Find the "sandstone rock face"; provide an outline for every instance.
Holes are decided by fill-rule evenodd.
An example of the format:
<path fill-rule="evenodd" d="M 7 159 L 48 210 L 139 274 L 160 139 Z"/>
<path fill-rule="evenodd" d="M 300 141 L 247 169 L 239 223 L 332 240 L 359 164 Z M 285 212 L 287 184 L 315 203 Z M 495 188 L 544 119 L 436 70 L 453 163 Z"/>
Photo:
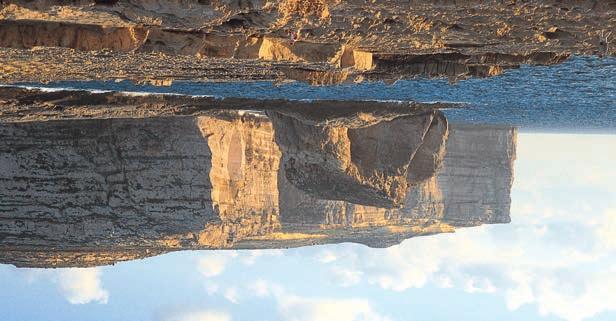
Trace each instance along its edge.
<path fill-rule="evenodd" d="M 211 205 L 222 222 L 222 234 L 227 237 L 220 243 L 211 244 L 207 234 L 199 236 L 203 239 L 200 244 L 204 246 L 232 246 L 234 241 L 248 236 L 268 234 L 279 228 L 279 218 L 277 180 L 280 157 L 280 152 L 274 141 L 272 124 L 263 116 L 231 114 L 215 117 L 198 117 L 198 126 L 203 136 L 207 138 L 208 145 L 212 153 L 211 165 L 208 169 L 210 181 L 212 182 Z"/>
<path fill-rule="evenodd" d="M 146 29 L 134 26 L 109 26 L 78 24 L 65 22 L 22 20 L 15 21 L 7 20 L 0 20 L 0 45 L 5 47 L 18 48 L 31 48 L 39 46 L 48 47 L 67 47 L 82 50 L 94 50 L 109 49 L 121 51 L 130 51 L 139 48 L 146 39 L 148 33 Z"/>
<path fill-rule="evenodd" d="M 516 130 L 512 128 L 448 125 L 441 112 L 429 111 L 412 114 L 352 114 L 347 118 L 335 113 L 333 120 L 314 114 L 318 107 L 302 109 L 301 104 L 297 110 L 275 109 L 265 113 L 227 110 L 219 110 L 199 115 L 144 118 L 74 119 L 47 121 L 0 122 L 0 261 L 21 266 L 56 267 L 101 265 L 186 249 L 241 248 L 276 248 L 340 242 L 355 242 L 377 247 L 391 246 L 409 237 L 454 231 L 455 227 L 508 222 Z M 401 207 L 389 206 L 397 199 Z"/>
<path fill-rule="evenodd" d="M 510 194 L 513 181 L 513 162 L 516 156 L 517 129 L 509 127 L 458 125 L 452 126 L 450 140 L 447 147 L 447 156 L 444 165 L 445 170 L 438 177 L 438 182 L 442 192 L 442 197 L 446 200 L 443 220 L 457 226 L 466 226 L 481 223 L 510 223 L 509 209 L 511 202 Z"/>
<path fill-rule="evenodd" d="M 339 45 L 334 43 L 318 43 L 302 41 L 293 41 L 286 38 L 278 38 L 264 37 L 258 53 L 258 58 L 275 61 L 283 60 L 290 61 L 324 62 L 329 61 L 335 57 L 339 49 Z"/>

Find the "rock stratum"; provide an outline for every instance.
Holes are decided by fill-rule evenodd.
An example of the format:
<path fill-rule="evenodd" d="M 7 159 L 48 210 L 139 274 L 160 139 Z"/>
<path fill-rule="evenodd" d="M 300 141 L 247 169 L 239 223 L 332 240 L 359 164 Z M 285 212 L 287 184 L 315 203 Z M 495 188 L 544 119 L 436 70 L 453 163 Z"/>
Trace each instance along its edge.
<path fill-rule="evenodd" d="M 517 1 L 475 0 L 471 1 L 383 0 L 289 0 L 279 1 L 257 0 L 174 0 L 170 1 L 148 0 L 89 1 L 83 0 L 5 0 L 0 3 L 0 82 L 74 80 L 108 80 L 125 79 L 161 85 L 169 84 L 174 80 L 302 80 L 316 85 L 369 80 L 393 80 L 418 76 L 445 77 L 454 80 L 475 76 L 484 77 L 501 74 L 504 70 L 526 64 L 552 64 L 561 62 L 572 54 L 614 55 L 616 50 L 608 33 L 616 29 L 616 3 L 612 1 L 580 0 Z"/>
<path fill-rule="evenodd" d="M 117 93 L 50 92 L 2 87 L 0 102 L 0 151 L 0 262 L 23 267 L 58 267 L 103 265 L 188 249 L 248 249 L 281 248 L 352 241 L 374 247 L 387 247 L 414 236 L 453 232 L 455 228 L 508 222 L 517 130 L 511 127 L 449 124 L 443 114 L 431 105 L 364 102 L 211 100 L 171 95 L 134 96 Z M 166 98 L 159 115 L 136 113 L 140 106 L 155 105 Z M 100 117 L 98 106 L 107 105 L 105 117 Z M 252 105 L 263 110 L 241 110 Z M 239 109 L 225 108 L 236 102 Z"/>

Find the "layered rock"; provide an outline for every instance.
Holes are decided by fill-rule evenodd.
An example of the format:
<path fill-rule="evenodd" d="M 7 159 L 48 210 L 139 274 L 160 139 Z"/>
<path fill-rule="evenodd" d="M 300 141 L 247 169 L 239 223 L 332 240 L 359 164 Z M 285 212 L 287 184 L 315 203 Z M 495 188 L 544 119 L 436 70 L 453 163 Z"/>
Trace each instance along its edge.
<path fill-rule="evenodd" d="M 235 117 L 190 117 L 90 120 L 76 120 L 45 122 L 5 123 L 0 126 L 0 169 L 0 237 L 3 247 L 12 253 L 24 251 L 30 255 L 35 252 L 61 251 L 120 253 L 122 249 L 141 252 L 148 248 L 153 253 L 188 247 L 226 247 L 245 236 L 269 233 L 278 226 L 276 179 L 280 155 L 274 144 L 271 124 L 258 117 Z"/>
<path fill-rule="evenodd" d="M 16 113 L 0 122 L 0 247 L 3 262 L 24 266 L 54 267 L 99 265 L 186 249 L 247 248 L 277 248 L 326 243 L 355 242 L 377 247 L 390 246 L 410 237 L 452 231 L 455 227 L 508 222 L 513 160 L 515 156 L 515 129 L 500 127 L 450 126 L 439 112 L 428 110 L 396 114 L 376 108 L 374 113 L 332 109 L 331 115 L 324 114 L 317 103 L 289 108 L 278 106 L 263 113 L 218 109 L 184 117 L 180 108 L 173 117 L 121 118 L 134 112 L 129 106 L 139 98 L 103 95 L 115 118 L 75 119 L 77 102 L 91 102 L 93 98 L 59 92 L 15 97 L 31 111 L 44 105 L 45 99 L 62 102 L 71 118 L 62 120 L 17 121 Z M 185 105 L 184 97 L 167 98 Z M 114 98 L 128 105 L 114 106 Z M 363 106 L 358 102 L 347 102 L 348 106 Z"/>
<path fill-rule="evenodd" d="M 517 129 L 507 126 L 488 126 L 451 124 L 441 171 L 411 187 L 401 208 L 388 208 L 358 205 L 350 202 L 325 200 L 296 187 L 281 170 L 278 180 L 281 217 L 282 234 L 309 233 L 328 236 L 309 240 L 294 240 L 295 245 L 324 243 L 333 240 L 358 242 L 374 247 L 385 247 L 397 243 L 406 238 L 417 235 L 451 231 L 456 227 L 476 226 L 482 224 L 510 223 L 509 213 L 511 201 L 510 194 L 513 181 L 513 164 L 515 156 Z M 257 248 L 271 241 L 281 245 L 286 242 L 277 240 L 281 235 L 266 237 L 240 242 L 240 247 Z"/>
<path fill-rule="evenodd" d="M 442 153 L 447 136 L 447 123 L 441 113 L 436 111 L 410 116 L 403 116 L 387 121 L 367 125 L 361 121 L 344 126 L 317 126 L 305 123 L 300 119 L 275 112 L 269 113 L 276 131 L 276 141 L 282 151 L 283 158 L 281 170 L 289 181 L 298 188 L 317 198 L 348 201 L 352 203 L 384 207 L 395 207 L 401 204 L 410 186 L 434 175 L 440 165 Z M 411 167 L 416 174 L 410 172 Z"/>
<path fill-rule="evenodd" d="M 0 45 L 4 47 L 19 48 L 50 47 L 65 47 L 83 50 L 97 50 L 108 49 L 120 51 L 130 51 L 139 48 L 147 38 L 148 30 L 138 26 L 109 26 L 89 24 L 78 24 L 67 22 L 24 20 L 11 21 L 7 20 L 0 20 Z"/>
<path fill-rule="evenodd" d="M 0 49 L 0 82 L 89 79 L 113 80 L 119 78 L 142 82 L 161 74 L 171 79 L 209 80 L 213 79 L 276 80 L 281 78 L 307 81 L 314 85 L 366 80 L 393 80 L 418 76 L 460 78 L 494 76 L 523 64 L 555 64 L 567 59 L 570 54 L 615 55 L 615 51 L 607 34 L 614 29 L 616 6 L 608 1 L 539 1 L 507 3 L 488 1 L 453 2 L 413 1 L 324 1 L 304 0 L 282 1 L 155 1 L 151 0 L 81 1 L 37 0 L 33 1 L 4 1 L 0 6 L 0 47 L 21 49 Z M 28 61 L 47 61 L 42 65 L 28 65 L 20 60 L 22 56 Z M 223 70 L 203 67 L 205 57 L 208 65 L 221 64 Z M 140 68 L 128 75 L 121 72 L 133 67 L 136 61 Z M 71 48 L 62 51 L 51 47 Z M 75 65 L 64 63 L 75 59 Z"/>
<path fill-rule="evenodd" d="M 187 115 L 210 115 L 221 110 L 227 111 L 232 110 L 274 111 L 301 118 L 305 123 L 322 126 L 349 126 L 354 123 L 368 125 L 406 115 L 412 115 L 432 109 L 457 107 L 455 104 L 435 103 L 321 100 L 317 102 L 279 99 L 273 100 L 265 100 L 245 98 L 223 98 L 177 95 L 153 94 L 137 94 L 118 92 L 93 92 L 77 90 L 45 90 L 0 86 L 0 122 L 42 121 L 56 119 L 109 118 L 136 118 Z"/>

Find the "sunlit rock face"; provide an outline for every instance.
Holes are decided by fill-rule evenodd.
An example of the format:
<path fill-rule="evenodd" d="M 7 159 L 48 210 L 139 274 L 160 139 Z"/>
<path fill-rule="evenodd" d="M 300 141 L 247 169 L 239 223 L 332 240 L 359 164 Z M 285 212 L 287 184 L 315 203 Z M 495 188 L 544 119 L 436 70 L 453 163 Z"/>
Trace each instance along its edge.
<path fill-rule="evenodd" d="M 241 248 L 280 248 L 325 243 L 354 242 L 376 247 L 391 246 L 409 237 L 454 231 L 454 227 L 508 222 L 516 131 L 511 128 L 449 125 L 440 112 L 431 110 L 394 114 L 387 112 L 337 114 L 330 118 L 306 108 L 260 112 L 217 110 L 199 115 L 141 118 L 81 119 L 0 123 L 0 261 L 21 266 L 55 267 L 103 265 L 186 249 Z"/>
<path fill-rule="evenodd" d="M 281 170 L 288 181 L 299 189 L 319 199 L 342 200 L 357 204 L 369 205 L 389 208 L 401 205 L 411 184 L 416 184 L 434 175 L 441 162 L 447 134 L 447 125 L 445 119 L 440 112 L 434 111 L 415 115 L 404 116 L 374 124 L 355 123 L 351 126 L 320 126 L 307 124 L 300 119 L 274 112 L 269 114 L 275 128 L 277 142 L 282 151 L 283 163 Z M 408 175 L 413 175 L 413 182 L 409 182 Z M 413 167 L 414 173 L 408 171 Z M 418 162 L 414 163 L 416 157 Z"/>
<path fill-rule="evenodd" d="M 330 233 L 343 240 L 363 243 L 375 247 L 389 246 L 398 242 L 402 239 L 423 233 L 432 233 L 452 231 L 454 227 L 474 226 L 486 223 L 510 223 L 510 193 L 513 180 L 513 164 L 515 152 L 517 129 L 507 126 L 485 126 L 453 124 L 449 126 L 449 133 L 441 168 L 433 176 L 411 185 L 413 175 L 409 176 L 410 191 L 405 195 L 402 208 L 387 208 L 361 205 L 350 202 L 325 200 L 298 188 L 287 179 L 286 175 L 279 174 L 281 221 L 283 230 L 288 233 L 313 231 L 315 233 Z M 360 231 L 371 236 L 357 237 Z M 388 233 L 382 233 L 386 227 Z"/>
<path fill-rule="evenodd" d="M 226 247 L 230 237 L 261 233 L 276 222 L 278 196 L 275 188 L 280 154 L 274 144 L 271 124 L 258 117 L 243 118 L 234 113 L 234 117 L 187 117 L 57 121 L 1 124 L 0 129 L 0 199 L 0 231 L 3 243 L 37 245 L 52 247 L 162 246 L 171 247 L 200 244 L 204 246 Z"/>
<path fill-rule="evenodd" d="M 280 157 L 280 151 L 274 143 L 274 135 L 271 122 L 262 115 L 246 114 L 233 112 L 220 114 L 212 117 L 197 117 L 197 124 L 212 153 L 210 164 L 202 164 L 203 171 L 209 172 L 209 179 L 212 184 L 210 194 L 203 197 L 202 201 L 213 209 L 221 223 L 209 224 L 204 230 L 197 234 L 198 240 L 193 245 L 201 247 L 231 247 L 235 241 L 249 236 L 269 234 L 279 228 L 279 218 L 277 180 Z"/>

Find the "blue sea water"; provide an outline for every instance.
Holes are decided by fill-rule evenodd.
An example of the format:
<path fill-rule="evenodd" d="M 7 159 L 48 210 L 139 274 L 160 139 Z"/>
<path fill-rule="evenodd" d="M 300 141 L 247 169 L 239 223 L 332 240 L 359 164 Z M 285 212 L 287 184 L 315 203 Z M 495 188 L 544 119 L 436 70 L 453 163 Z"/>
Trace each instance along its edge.
<path fill-rule="evenodd" d="M 451 84 L 445 79 L 424 79 L 402 80 L 390 85 L 380 82 L 370 82 L 317 87 L 298 82 L 278 84 L 269 81 L 253 82 L 198 82 L 178 81 L 169 87 L 159 87 L 148 85 L 136 85 L 131 81 L 113 82 L 94 81 L 80 82 L 65 81 L 46 84 L 25 83 L 21 85 L 57 88 L 188 94 L 193 95 L 207 95 L 221 97 L 241 97 L 263 99 L 283 98 L 292 99 L 381 100 L 394 100 L 428 102 L 438 101 L 463 103 L 466 108 L 445 110 L 450 120 L 476 123 L 509 124 L 520 126 L 524 130 L 534 131 L 601 132 L 616 132 L 616 58 L 574 57 L 562 64 L 550 66 L 526 66 L 508 71 L 502 76 L 484 79 L 474 78 Z"/>

